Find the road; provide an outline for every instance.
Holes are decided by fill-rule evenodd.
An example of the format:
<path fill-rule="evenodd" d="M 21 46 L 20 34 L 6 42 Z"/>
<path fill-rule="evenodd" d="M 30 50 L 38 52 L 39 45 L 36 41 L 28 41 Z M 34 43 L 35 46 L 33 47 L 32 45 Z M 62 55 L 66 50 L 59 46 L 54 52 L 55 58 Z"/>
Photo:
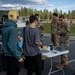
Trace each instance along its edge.
<path fill-rule="evenodd" d="M 75 74 L 72 73 L 75 73 L 75 39 L 74 38 L 70 38 L 70 42 L 69 51 L 70 51 L 68 55 L 68 57 L 69 61 L 68 59 L 69 63 L 68 66 L 66 66 L 64 67 L 65 75 L 75 75 Z M 48 74 L 50 67 L 50 59 L 46 59 L 44 62 L 44 70 L 42 71 L 42 75 L 48 75 Z M 50 36 L 44 36 L 43 39 L 43 44 L 49 46 L 51 42 L 50 39 L 51 41 Z M 54 65 L 53 69 L 55 69 L 55 68 L 58 63 L 58 57 L 55 57 L 53 63 L 53 67 Z M 26 75 L 26 69 L 24 69 L 23 66 L 19 75 Z M 62 71 L 59 72 L 54 74 L 51 75 L 62 75 Z M 6 72 L 0 72 L 0 75 L 6 75 Z M 33 75 L 35 75 L 34 73 Z"/>

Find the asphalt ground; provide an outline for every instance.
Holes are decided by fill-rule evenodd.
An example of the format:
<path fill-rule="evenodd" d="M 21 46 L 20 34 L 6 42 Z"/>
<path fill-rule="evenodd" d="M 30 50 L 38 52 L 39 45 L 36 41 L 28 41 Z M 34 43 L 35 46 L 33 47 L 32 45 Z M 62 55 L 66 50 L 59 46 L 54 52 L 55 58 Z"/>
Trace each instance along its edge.
<path fill-rule="evenodd" d="M 75 74 L 75 39 L 74 38 L 70 38 L 70 45 L 68 49 L 69 49 L 68 59 L 69 63 L 68 66 L 66 66 L 63 68 L 65 72 L 65 75 L 75 75 L 74 72 Z M 48 75 L 48 74 L 50 67 L 50 59 L 46 59 L 44 62 L 44 70 L 42 71 L 42 75 Z M 50 36 L 48 35 L 49 36 L 44 36 L 43 39 L 43 44 L 49 46 L 51 42 L 50 40 L 51 40 Z M 56 70 L 56 68 L 55 68 L 58 63 L 58 57 L 54 57 L 56 58 L 53 58 L 53 70 Z M 19 74 L 20 75 L 27 75 L 26 72 L 28 70 L 24 69 L 23 65 Z M 58 72 L 51 75 L 63 75 L 61 70 L 60 72 Z M 6 75 L 6 72 L 0 72 L 0 75 Z M 35 73 L 32 74 L 35 75 Z"/>

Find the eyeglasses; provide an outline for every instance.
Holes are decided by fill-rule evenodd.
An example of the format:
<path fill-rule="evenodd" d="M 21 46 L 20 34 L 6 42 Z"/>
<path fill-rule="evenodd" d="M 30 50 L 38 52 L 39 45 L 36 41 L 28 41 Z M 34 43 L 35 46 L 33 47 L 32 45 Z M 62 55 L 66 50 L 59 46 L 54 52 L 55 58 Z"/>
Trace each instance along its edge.
<path fill-rule="evenodd" d="M 59 19 L 59 21 L 64 21 L 61 19 Z"/>

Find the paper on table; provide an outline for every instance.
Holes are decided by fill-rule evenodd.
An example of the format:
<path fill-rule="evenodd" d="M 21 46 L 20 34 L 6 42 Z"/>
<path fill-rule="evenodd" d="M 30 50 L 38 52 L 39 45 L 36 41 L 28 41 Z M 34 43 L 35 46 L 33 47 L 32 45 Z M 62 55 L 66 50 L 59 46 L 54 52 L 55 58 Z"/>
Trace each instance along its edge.
<path fill-rule="evenodd" d="M 48 46 L 47 48 L 43 48 L 39 47 L 42 53 L 50 52 L 50 49 L 49 51 Z"/>

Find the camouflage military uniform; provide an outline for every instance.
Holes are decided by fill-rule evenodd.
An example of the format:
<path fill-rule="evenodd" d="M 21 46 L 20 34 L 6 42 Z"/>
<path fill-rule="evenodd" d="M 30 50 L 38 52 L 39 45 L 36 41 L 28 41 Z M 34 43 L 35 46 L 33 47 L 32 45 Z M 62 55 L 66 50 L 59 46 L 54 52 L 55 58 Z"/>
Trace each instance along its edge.
<path fill-rule="evenodd" d="M 37 28 L 39 29 L 40 33 L 41 41 L 43 45 L 43 40 L 42 36 L 44 35 L 44 29 L 43 24 L 39 21 L 38 20 Z"/>
<path fill-rule="evenodd" d="M 39 29 L 41 37 L 42 36 L 44 35 L 44 29 L 43 24 L 39 21 L 38 20 L 37 28 Z"/>
<path fill-rule="evenodd" d="M 62 46 L 66 47 L 64 48 L 67 49 L 69 45 L 69 41 L 70 29 L 70 25 L 65 22 L 63 23 L 61 23 L 59 28 L 60 28 L 59 32 L 60 36 L 60 41 L 59 41 L 61 46 Z M 63 63 L 68 60 L 68 59 L 67 55 L 62 55 L 61 58 L 61 63 Z"/>
<path fill-rule="evenodd" d="M 56 21 L 53 20 L 51 23 L 51 40 L 54 46 L 59 46 L 59 37 L 60 37 L 58 33 L 58 31 L 60 23 L 58 20 Z"/>

